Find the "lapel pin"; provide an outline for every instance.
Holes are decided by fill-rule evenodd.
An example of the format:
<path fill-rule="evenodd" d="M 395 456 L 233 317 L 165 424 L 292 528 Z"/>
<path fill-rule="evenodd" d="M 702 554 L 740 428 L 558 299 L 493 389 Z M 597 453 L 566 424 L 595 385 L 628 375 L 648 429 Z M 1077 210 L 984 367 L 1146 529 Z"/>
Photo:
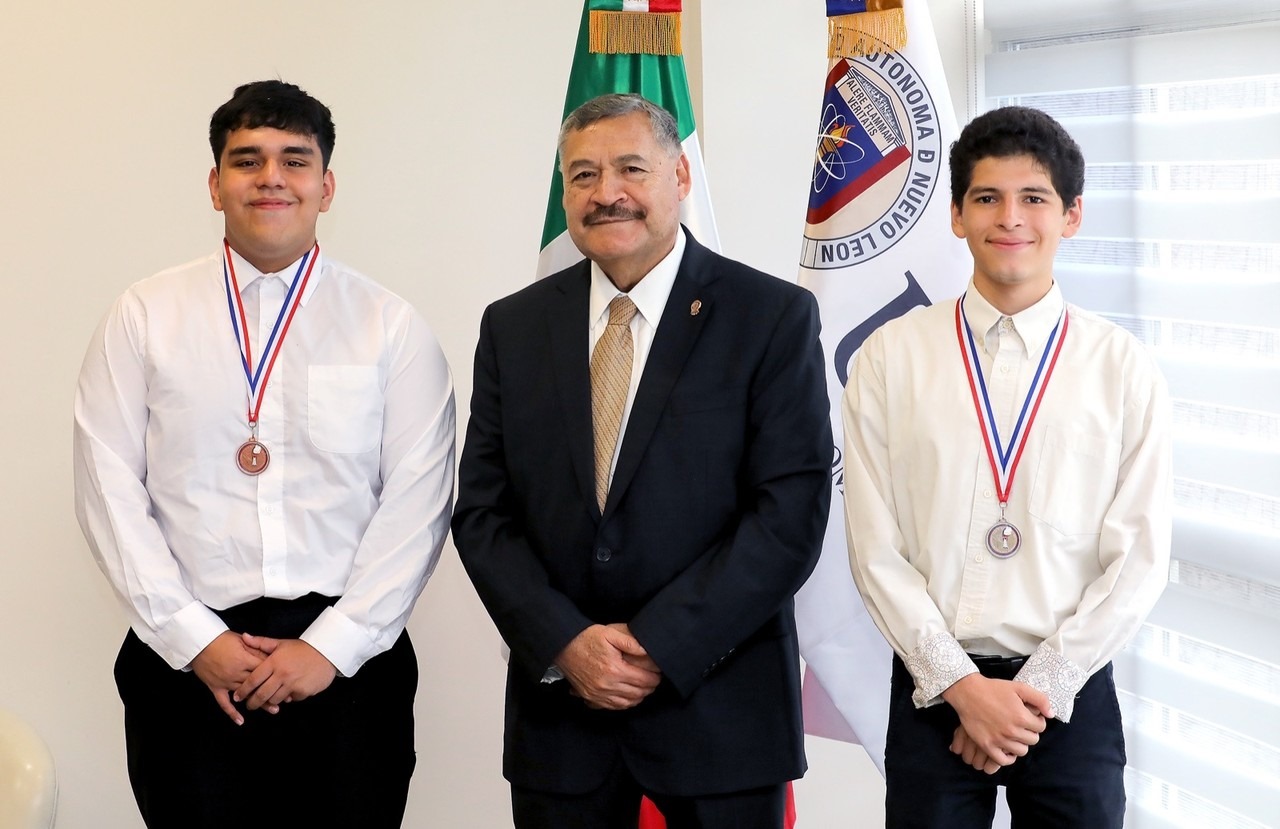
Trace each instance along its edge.
<path fill-rule="evenodd" d="M 697 316 L 701 310 L 702 304 L 700 300 L 694 300 L 690 307 L 690 312 L 691 316 Z"/>

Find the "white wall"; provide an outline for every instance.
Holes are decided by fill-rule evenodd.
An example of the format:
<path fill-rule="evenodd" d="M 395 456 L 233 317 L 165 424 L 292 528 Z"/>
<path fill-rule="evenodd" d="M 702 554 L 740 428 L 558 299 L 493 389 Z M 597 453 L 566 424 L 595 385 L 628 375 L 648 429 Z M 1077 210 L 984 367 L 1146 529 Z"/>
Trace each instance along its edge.
<path fill-rule="evenodd" d="M 71 503 L 70 408 L 76 374 L 87 338 L 113 298 L 134 280 L 214 249 L 222 226 L 207 200 L 207 118 L 239 82 L 277 76 L 299 84 L 330 105 L 337 121 L 336 202 L 319 229 L 327 251 L 375 277 L 413 302 L 437 331 L 454 371 L 462 415 L 469 397 L 472 348 L 483 305 L 528 283 L 539 242 L 557 124 L 581 5 L 575 0 L 554 3 L 274 2 L 229 1 L 204 7 L 149 0 L 110 5 L 47 0 L 41 3 L 7 3 L 0 17 L 0 277 L 4 285 L 0 350 L 0 704 L 32 722 L 50 743 L 60 768 L 59 829 L 135 829 L 140 826 L 124 772 L 121 712 L 110 669 L 126 623 L 75 526 Z M 825 73 L 823 3 L 703 2 L 704 141 L 725 252 L 788 278 L 794 273 L 821 81 Z M 418 763 L 406 826 L 497 827 L 509 825 L 506 787 L 500 776 L 502 673 L 498 638 L 449 547 L 410 624 L 423 669 L 418 706 Z M 881 791 L 860 748 L 812 740 L 810 776 L 797 787 L 802 828 L 876 825 Z M 265 765 L 246 784 L 271 780 Z"/>

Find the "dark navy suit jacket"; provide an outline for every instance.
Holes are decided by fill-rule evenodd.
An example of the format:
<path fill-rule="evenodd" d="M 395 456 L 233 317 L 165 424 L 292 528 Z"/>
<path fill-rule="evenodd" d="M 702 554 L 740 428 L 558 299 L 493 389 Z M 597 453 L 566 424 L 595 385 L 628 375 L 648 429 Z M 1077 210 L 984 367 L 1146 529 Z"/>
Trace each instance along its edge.
<path fill-rule="evenodd" d="M 482 321 L 453 532 L 465 568 L 510 649 L 503 774 L 516 785 L 554 793 L 586 793 L 600 784 L 614 762 L 624 762 L 641 785 L 668 795 L 701 795 L 743 790 L 799 777 L 805 770 L 793 596 L 816 564 L 828 514 L 833 450 L 816 302 L 809 292 L 713 253 L 690 237 L 640 381 L 603 515 L 595 503 L 588 344 L 590 269 L 582 262 L 489 306 Z M 662 685 L 638 706 L 625 712 L 596 711 L 569 694 L 568 682 L 540 682 L 557 655 L 584 627 L 624 621 L 663 671 Z"/>

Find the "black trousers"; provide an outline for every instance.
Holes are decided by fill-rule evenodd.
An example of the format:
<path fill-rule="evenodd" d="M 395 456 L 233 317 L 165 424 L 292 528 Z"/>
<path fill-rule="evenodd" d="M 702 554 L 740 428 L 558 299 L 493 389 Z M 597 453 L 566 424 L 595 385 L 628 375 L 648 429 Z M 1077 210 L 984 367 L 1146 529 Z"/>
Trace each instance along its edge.
<path fill-rule="evenodd" d="M 642 795 L 646 795 L 659 807 L 669 829 L 781 829 L 785 817 L 786 783 L 727 794 L 690 797 L 676 797 L 645 790 L 636 782 L 623 762 L 618 761 L 604 783 L 596 790 L 583 795 L 565 795 L 542 792 L 512 786 L 513 817 L 516 829 L 636 829 Z"/>
<path fill-rule="evenodd" d="M 413 708 L 418 676 L 416 657 L 406 633 L 390 650 L 368 661 L 353 678 L 337 677 L 327 690 L 307 700 L 283 705 L 279 714 L 243 710 L 245 725 L 237 726 L 219 709 L 210 691 L 193 673 L 174 670 L 130 630 L 115 663 L 116 682 L 124 706 L 128 770 L 137 803 L 148 829 L 197 829 L 243 825 L 288 827 L 393 829 L 402 823 L 410 777 L 415 766 Z M 296 639 L 333 599 L 313 594 L 295 600 L 261 599 L 218 613 L 233 631 Z"/>
<path fill-rule="evenodd" d="M 973 829 L 990 827 L 995 813 L 997 786 L 1004 786 L 1014 829 L 1122 829 L 1125 804 L 1123 773 L 1126 759 L 1120 715 L 1110 663 L 1096 672 L 1078 693 L 1070 724 L 1052 718 L 1030 753 L 992 775 L 974 769 L 948 750 L 960 718 L 947 703 L 916 710 L 911 698 L 915 683 L 900 658 L 894 658 L 886 756 L 886 828 L 891 829 Z M 1021 663 L 1004 660 L 976 663 L 984 676 L 1011 680 Z"/>

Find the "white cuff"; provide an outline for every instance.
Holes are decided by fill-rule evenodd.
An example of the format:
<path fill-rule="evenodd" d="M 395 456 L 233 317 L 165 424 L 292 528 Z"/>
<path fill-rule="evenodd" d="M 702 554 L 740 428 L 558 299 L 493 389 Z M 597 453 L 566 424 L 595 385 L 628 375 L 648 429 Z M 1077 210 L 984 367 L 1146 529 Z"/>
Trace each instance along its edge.
<path fill-rule="evenodd" d="M 912 696 L 916 708 L 923 708 L 936 703 L 940 694 L 960 679 L 978 670 L 955 638 L 946 633 L 936 633 L 924 639 L 904 660 L 905 664 L 915 681 L 916 689 Z"/>
<path fill-rule="evenodd" d="M 1075 696 L 1087 681 L 1090 675 L 1055 651 L 1041 644 L 1018 672 L 1014 679 L 1029 685 L 1046 694 L 1049 698 L 1054 717 L 1065 723 L 1069 721 L 1073 712 Z"/>
<path fill-rule="evenodd" d="M 174 669 L 187 670 L 191 662 L 219 635 L 228 630 L 227 626 L 211 609 L 199 602 L 193 601 L 172 616 L 165 626 L 156 632 L 135 630 L 141 639 L 160 655 Z"/>
<path fill-rule="evenodd" d="M 312 646 L 330 661 L 341 676 L 352 677 L 367 660 L 378 653 L 377 643 L 372 640 L 360 626 L 333 607 L 327 607 L 299 638 Z"/>

